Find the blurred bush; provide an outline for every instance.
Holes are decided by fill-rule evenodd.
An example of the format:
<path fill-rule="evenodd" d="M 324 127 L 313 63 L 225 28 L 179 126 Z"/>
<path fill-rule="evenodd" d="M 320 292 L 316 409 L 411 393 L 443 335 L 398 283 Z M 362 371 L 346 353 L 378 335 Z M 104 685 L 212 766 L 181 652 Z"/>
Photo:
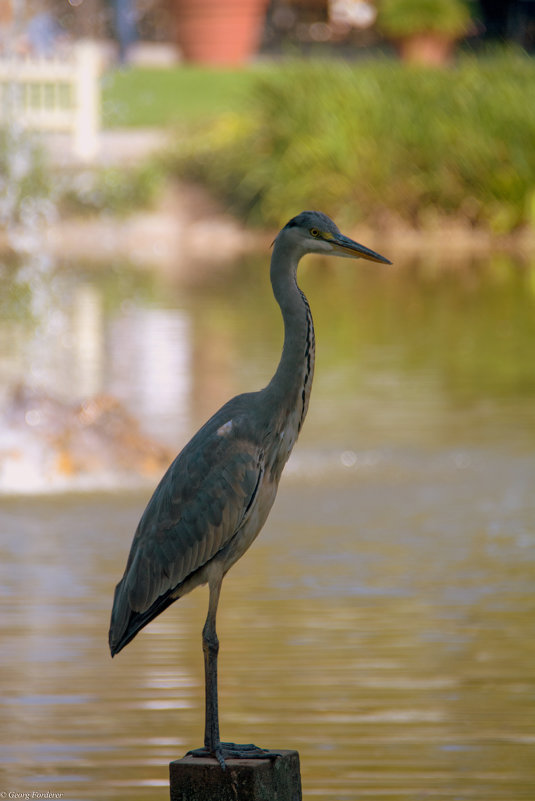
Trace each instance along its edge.
<path fill-rule="evenodd" d="M 341 223 L 358 220 L 387 221 L 397 217 L 415 226 L 433 226 L 444 215 L 461 217 L 470 224 L 486 226 L 497 232 L 508 232 L 526 223 L 535 223 L 535 61 L 515 52 L 476 58 L 465 55 L 454 68 L 446 70 L 413 68 L 388 60 L 355 63 L 310 61 L 272 65 L 257 75 L 247 110 L 216 117 L 213 124 L 194 131 L 171 155 L 171 165 L 182 176 L 201 181 L 221 196 L 230 207 L 251 222 L 278 225 L 304 207 L 320 208 L 336 216 Z"/>
<path fill-rule="evenodd" d="M 14 245 L 14 238 L 21 230 L 35 228 L 38 223 L 48 221 L 56 217 L 58 212 L 62 214 L 88 214 L 101 212 L 123 216 L 137 209 L 152 206 L 161 191 L 164 179 L 163 169 L 158 160 L 152 159 L 130 168 L 99 168 L 54 172 L 38 139 L 12 126 L 0 129 L 0 228 L 7 233 L 10 243 Z"/>
<path fill-rule="evenodd" d="M 63 176 L 58 194 L 58 205 L 61 212 L 67 214 L 88 214 L 101 212 L 123 216 L 137 209 L 151 206 L 157 198 L 163 183 L 162 169 L 153 159 L 133 168 L 105 168 L 85 170 Z"/>
<path fill-rule="evenodd" d="M 51 191 L 51 183 L 42 150 L 35 139 L 14 125 L 10 124 L 0 128 L 0 225 L 2 229 L 9 232 L 12 227 L 22 225 L 33 225 L 38 217 L 46 217 L 50 212 L 49 198 Z"/>
<path fill-rule="evenodd" d="M 431 31 L 436 33 L 455 38 L 460 38 L 468 31 L 471 17 L 468 7 L 463 0 L 381 0 L 379 5 L 377 22 L 379 30 L 388 37 L 395 39 Z"/>

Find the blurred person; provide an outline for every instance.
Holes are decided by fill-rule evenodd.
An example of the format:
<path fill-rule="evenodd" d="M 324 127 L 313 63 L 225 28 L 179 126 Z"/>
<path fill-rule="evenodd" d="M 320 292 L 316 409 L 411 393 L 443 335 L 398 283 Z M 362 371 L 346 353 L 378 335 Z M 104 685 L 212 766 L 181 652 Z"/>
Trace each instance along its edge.
<path fill-rule="evenodd" d="M 113 22 L 116 38 L 118 45 L 118 55 L 119 63 L 124 64 L 128 63 L 128 56 L 130 48 L 137 41 L 136 11 L 134 5 L 133 0 L 112 0 L 113 16 Z"/>
<path fill-rule="evenodd" d="M 55 16 L 49 2 L 43 1 L 31 3 L 31 7 L 19 9 L 19 14 L 15 3 L 13 24 L 15 36 L 14 42 L 16 50 L 19 54 L 33 56 L 40 58 L 52 58 L 56 53 L 59 45 L 65 38 L 65 32 Z"/>
<path fill-rule="evenodd" d="M 25 38 L 28 50 L 32 54 L 38 57 L 49 58 L 54 55 L 56 45 L 62 34 L 61 28 L 48 9 L 44 10 L 31 17 L 28 21 L 25 34 Z"/>

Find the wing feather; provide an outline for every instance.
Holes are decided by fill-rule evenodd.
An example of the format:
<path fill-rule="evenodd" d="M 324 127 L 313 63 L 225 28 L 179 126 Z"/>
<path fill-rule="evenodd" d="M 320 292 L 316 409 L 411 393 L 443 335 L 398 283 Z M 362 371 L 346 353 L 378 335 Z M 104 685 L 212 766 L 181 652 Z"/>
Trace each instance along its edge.
<path fill-rule="evenodd" d="M 239 435 L 238 427 L 234 424 L 231 436 L 221 436 L 217 430 L 201 432 L 204 436 L 194 438 L 174 461 L 156 489 L 141 518 L 133 540 L 124 576 L 116 588 L 110 631 L 110 644 L 115 654 L 138 630 L 160 611 L 159 602 L 168 606 L 170 593 L 215 556 L 232 538 L 243 523 L 257 490 L 263 470 L 263 455 L 260 447 L 250 439 Z M 135 628 L 136 618 L 143 621 Z"/>

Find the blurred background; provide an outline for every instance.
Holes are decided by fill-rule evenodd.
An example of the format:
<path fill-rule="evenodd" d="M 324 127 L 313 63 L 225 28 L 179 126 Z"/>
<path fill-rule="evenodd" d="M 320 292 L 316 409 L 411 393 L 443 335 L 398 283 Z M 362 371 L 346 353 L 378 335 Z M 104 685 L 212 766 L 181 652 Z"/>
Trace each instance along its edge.
<path fill-rule="evenodd" d="M 201 744 L 203 723 L 202 627 L 208 595 L 199 589 L 150 624 L 112 663 L 106 646 L 113 589 L 120 578 L 138 518 L 168 463 L 207 417 L 233 394 L 265 386 L 276 366 L 282 342 L 281 319 L 269 286 L 269 245 L 280 226 L 304 208 L 319 208 L 334 218 L 344 232 L 392 259 L 392 267 L 308 258 L 299 271 L 316 323 L 318 365 L 308 418 L 264 532 L 226 580 L 219 614 L 221 723 L 223 738 L 300 751 L 304 797 L 344 801 L 532 801 L 535 796 L 535 357 L 535 3 L 531 0 L 54 0 L 0 0 L 0 500 L 1 706 L 0 793 L 59 793 L 64 800 L 158 801 L 168 798 L 168 762 Z"/>

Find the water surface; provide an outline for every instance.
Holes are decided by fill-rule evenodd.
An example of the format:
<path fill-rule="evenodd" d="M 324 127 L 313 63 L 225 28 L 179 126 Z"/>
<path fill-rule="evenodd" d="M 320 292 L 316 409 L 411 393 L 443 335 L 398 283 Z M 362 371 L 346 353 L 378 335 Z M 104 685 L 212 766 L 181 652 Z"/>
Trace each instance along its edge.
<path fill-rule="evenodd" d="M 532 801 L 535 797 L 535 459 L 535 281 L 533 268 L 503 260 L 436 271 L 423 264 L 400 269 L 312 261 L 301 272 L 317 325 L 317 372 L 306 426 L 283 479 L 277 502 L 261 536 L 225 580 L 219 615 L 221 725 L 226 739 L 300 751 L 304 797 L 344 801 L 465 801 Z M 3 495 L 0 505 L 1 679 L 0 792 L 63 792 L 63 798 L 153 801 L 168 798 L 168 762 L 203 741 L 202 630 L 208 595 L 200 589 L 167 610 L 111 662 L 106 640 L 113 589 L 122 572 L 133 532 L 156 479 L 110 491 L 105 476 L 92 492 L 74 477 L 69 493 L 33 487 L 29 475 L 23 487 Z M 265 258 L 238 265 L 234 274 L 190 290 L 113 265 L 105 273 L 78 265 L 53 265 L 29 282 L 15 270 L 3 272 L 0 373 L 4 402 L 15 382 L 25 381 L 67 401 L 106 391 L 119 398 L 149 434 L 179 448 L 199 424 L 231 394 L 264 385 L 276 364 L 281 342 L 279 312 L 270 299 Z"/>

